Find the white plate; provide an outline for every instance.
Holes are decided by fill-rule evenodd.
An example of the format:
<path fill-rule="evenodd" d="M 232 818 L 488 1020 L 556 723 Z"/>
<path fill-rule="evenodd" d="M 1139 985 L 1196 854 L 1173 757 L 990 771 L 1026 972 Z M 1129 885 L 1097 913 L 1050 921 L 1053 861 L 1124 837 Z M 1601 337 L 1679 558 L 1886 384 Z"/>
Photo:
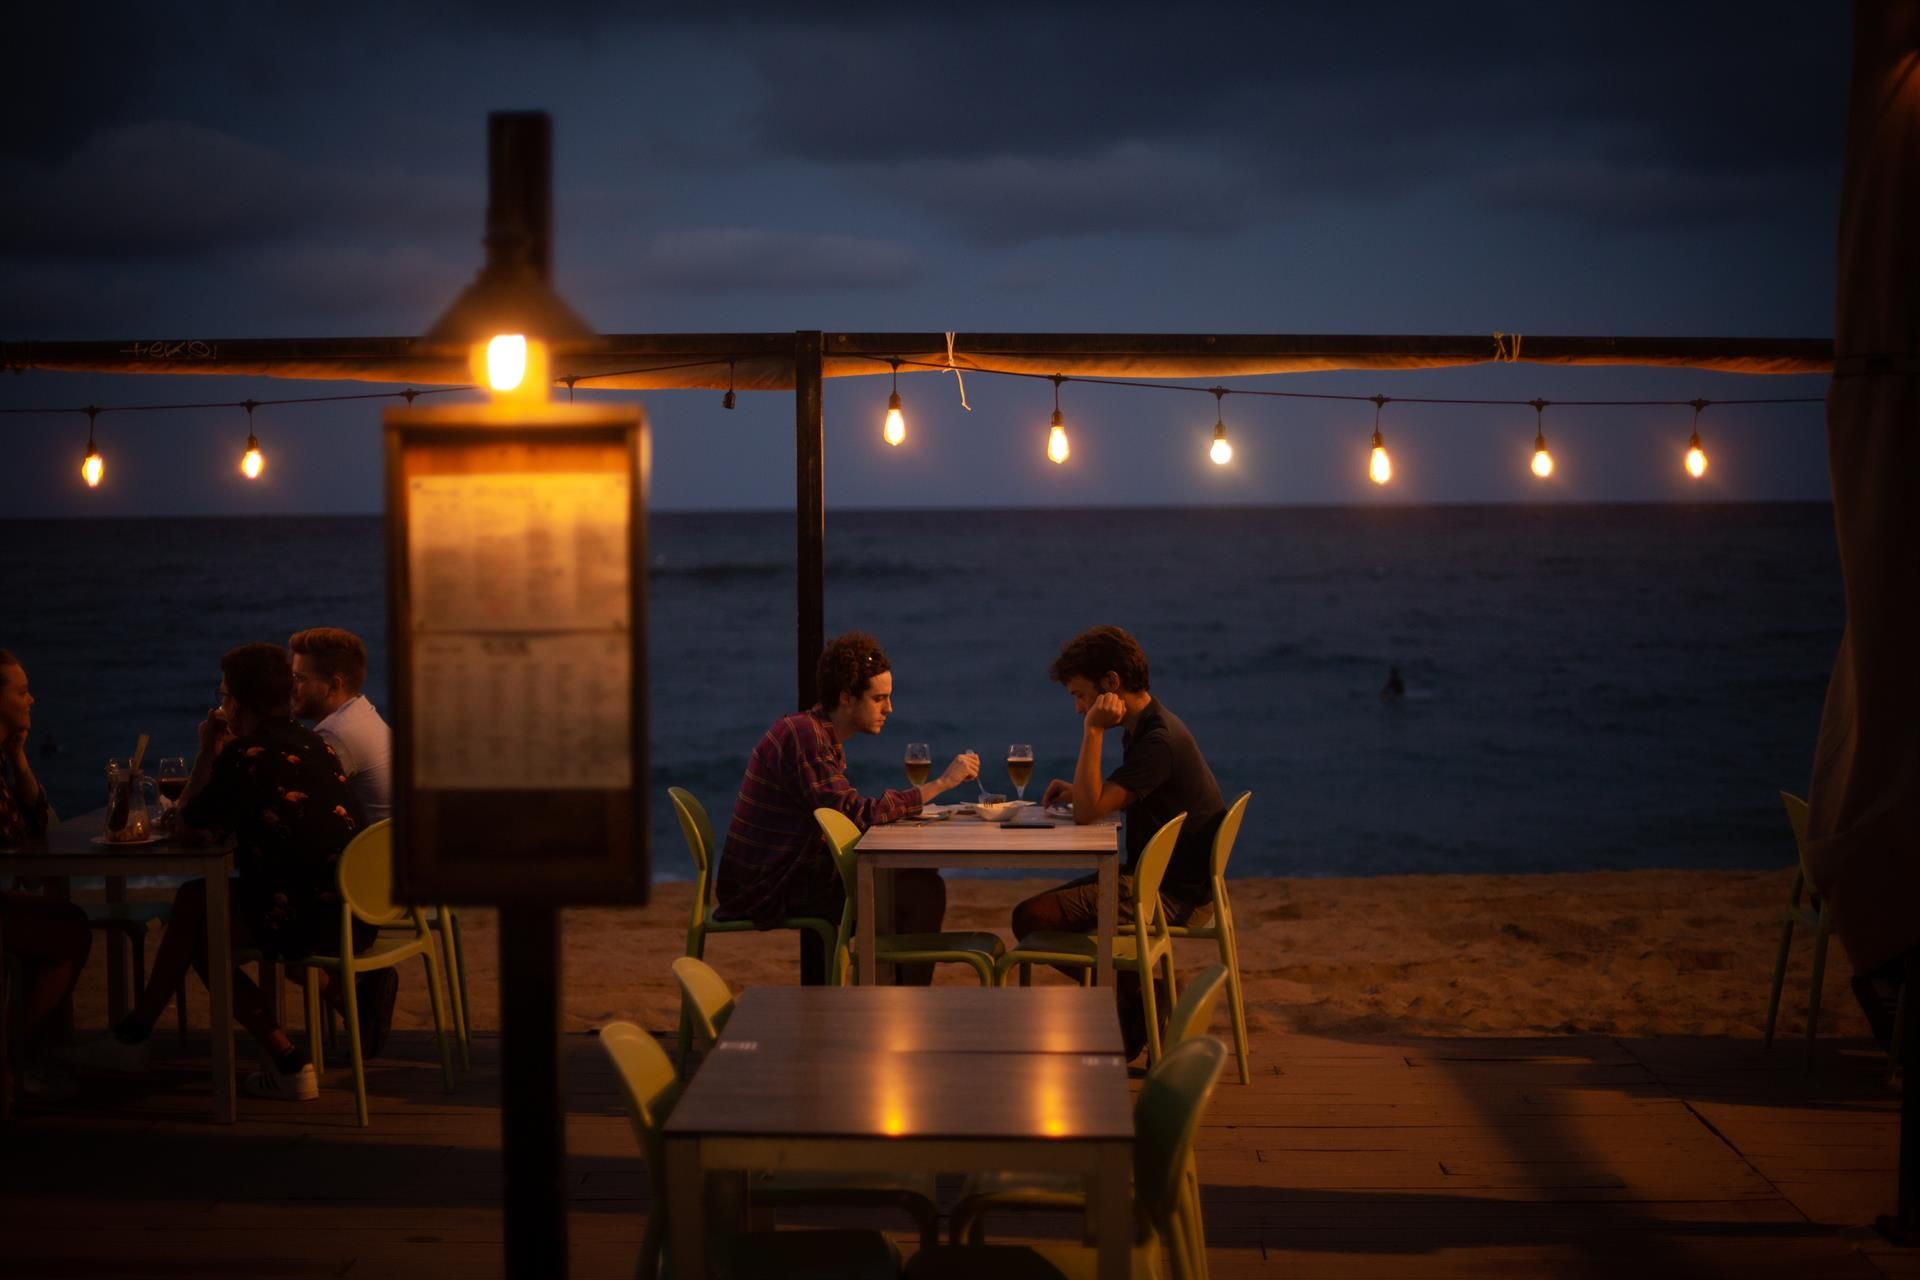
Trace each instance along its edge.
<path fill-rule="evenodd" d="M 114 840 L 104 835 L 94 836 L 90 841 L 92 845 L 109 848 L 132 847 L 155 844 L 159 842 L 159 838 L 151 835 L 139 839 L 129 840 Z"/>

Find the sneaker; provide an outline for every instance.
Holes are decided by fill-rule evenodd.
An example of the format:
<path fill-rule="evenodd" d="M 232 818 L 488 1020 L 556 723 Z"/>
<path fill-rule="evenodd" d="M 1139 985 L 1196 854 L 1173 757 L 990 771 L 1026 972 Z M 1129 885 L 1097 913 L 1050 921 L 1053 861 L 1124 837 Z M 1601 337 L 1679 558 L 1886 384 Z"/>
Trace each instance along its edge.
<path fill-rule="evenodd" d="M 59 1057 L 68 1065 L 82 1070 L 127 1075 L 143 1074 L 148 1070 L 150 1057 L 149 1041 L 126 1042 L 110 1032 L 70 1046 L 59 1053 Z"/>
<path fill-rule="evenodd" d="M 252 1072 L 241 1080 L 241 1091 L 250 1096 L 286 1101 L 312 1101 L 318 1098 L 317 1075 L 310 1061 L 291 1072 L 283 1072 L 275 1068 Z"/>
<path fill-rule="evenodd" d="M 369 973 L 357 981 L 356 998 L 359 1017 L 362 1056 L 365 1060 L 380 1056 L 390 1036 L 399 983 L 398 970 L 388 968 Z"/>

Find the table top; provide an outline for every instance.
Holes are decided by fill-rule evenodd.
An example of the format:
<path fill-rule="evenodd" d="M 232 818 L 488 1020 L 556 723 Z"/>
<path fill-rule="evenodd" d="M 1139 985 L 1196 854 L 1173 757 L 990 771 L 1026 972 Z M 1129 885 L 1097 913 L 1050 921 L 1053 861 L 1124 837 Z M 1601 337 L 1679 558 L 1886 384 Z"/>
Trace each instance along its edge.
<path fill-rule="evenodd" d="M 1116 853 L 1120 846 L 1120 826 L 1110 820 L 1081 826 L 1066 821 L 1049 827 L 1013 827 L 963 816 L 935 822 L 904 821 L 873 826 L 865 833 L 856 849 L 857 853 L 922 852 Z"/>
<path fill-rule="evenodd" d="M 804 1053 L 872 1049 L 895 1053 L 982 1053 L 1119 1054 L 1124 1047 L 1112 992 L 1075 986 L 983 988 L 975 986 L 897 987 L 781 987 L 750 987 L 738 999 L 721 1042 L 755 1043 L 763 1050 Z"/>
<path fill-rule="evenodd" d="M 725 1038 L 705 1059 L 665 1125 L 668 1135 L 735 1137 L 1069 1141 L 1131 1141 L 1133 1132 L 1127 1071 L 1119 1055 L 858 1052 L 842 1050 L 797 1052 Z"/>
<path fill-rule="evenodd" d="M 104 807 L 54 824 L 43 837 L 0 848 L 0 861 L 10 873 L 35 875 L 168 874 L 182 869 L 193 873 L 230 855 L 234 846 L 230 839 L 209 843 L 164 839 L 145 844 L 93 844 L 94 839 L 104 833 L 105 811 Z"/>

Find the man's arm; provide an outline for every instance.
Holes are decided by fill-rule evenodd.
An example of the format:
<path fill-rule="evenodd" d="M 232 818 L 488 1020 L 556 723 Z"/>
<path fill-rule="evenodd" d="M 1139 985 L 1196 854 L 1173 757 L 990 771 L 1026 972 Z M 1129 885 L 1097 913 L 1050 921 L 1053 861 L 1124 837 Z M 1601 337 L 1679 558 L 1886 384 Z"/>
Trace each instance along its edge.
<path fill-rule="evenodd" d="M 1089 709 L 1084 722 L 1082 738 L 1071 789 L 1075 825 L 1088 825 L 1132 803 L 1133 796 L 1127 789 L 1102 778 L 1102 751 L 1105 731 L 1121 723 L 1126 708 L 1117 694 L 1107 693 L 1100 696 Z"/>

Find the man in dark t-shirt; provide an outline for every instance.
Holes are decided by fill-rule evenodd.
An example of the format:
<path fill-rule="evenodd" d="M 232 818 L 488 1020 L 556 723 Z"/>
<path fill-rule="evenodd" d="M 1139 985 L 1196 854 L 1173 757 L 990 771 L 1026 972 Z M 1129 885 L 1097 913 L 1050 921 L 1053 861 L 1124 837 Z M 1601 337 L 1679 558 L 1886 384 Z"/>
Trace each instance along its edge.
<path fill-rule="evenodd" d="M 1120 893 L 1120 923 L 1131 922 L 1131 876 L 1146 845 L 1166 823 L 1184 812 L 1187 816 L 1160 888 L 1161 907 L 1171 925 L 1186 924 L 1211 902 L 1210 852 L 1213 838 L 1225 809 L 1221 790 L 1185 723 L 1150 694 L 1147 657 L 1135 640 L 1119 627 L 1097 626 L 1066 643 L 1049 674 L 1067 689 L 1084 724 L 1073 780 L 1051 780 L 1043 796 L 1046 805 L 1071 804 L 1077 824 L 1093 823 L 1118 810 L 1124 814 L 1127 857 Z M 1097 879 L 1091 875 L 1023 901 L 1014 909 L 1012 925 L 1017 938 L 1045 931 L 1087 932 L 1097 926 Z M 1147 1040 L 1137 975 L 1124 970 L 1116 975 L 1116 992 L 1130 1059 Z M 1116 726 L 1123 728 L 1123 761 L 1110 775 L 1101 778 L 1104 732 Z M 1168 1002 L 1163 998 L 1156 1003 L 1164 1015 Z"/>

